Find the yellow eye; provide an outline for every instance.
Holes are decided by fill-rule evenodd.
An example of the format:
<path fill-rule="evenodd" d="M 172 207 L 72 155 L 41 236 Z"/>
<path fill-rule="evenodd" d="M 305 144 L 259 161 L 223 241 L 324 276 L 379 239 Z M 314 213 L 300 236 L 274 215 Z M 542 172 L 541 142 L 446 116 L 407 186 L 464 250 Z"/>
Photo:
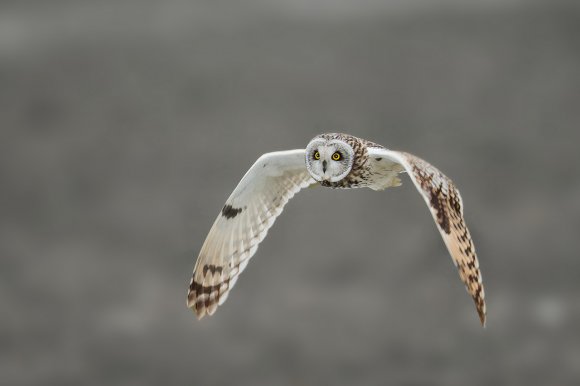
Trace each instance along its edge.
<path fill-rule="evenodd" d="M 320 154 L 317 150 L 314 154 L 314 159 L 319 160 L 320 158 Z"/>
<path fill-rule="evenodd" d="M 338 152 L 334 152 L 332 156 L 332 160 L 337 161 L 341 159 L 342 158 L 340 153 Z"/>

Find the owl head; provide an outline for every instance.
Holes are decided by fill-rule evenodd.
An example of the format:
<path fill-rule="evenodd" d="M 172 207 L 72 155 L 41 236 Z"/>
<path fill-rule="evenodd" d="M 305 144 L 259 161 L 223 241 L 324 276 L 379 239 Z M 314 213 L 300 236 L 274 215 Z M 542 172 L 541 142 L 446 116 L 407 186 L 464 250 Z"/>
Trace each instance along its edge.
<path fill-rule="evenodd" d="M 319 136 L 311 140 L 307 146 L 305 154 L 306 158 L 306 166 L 309 173 L 316 181 L 323 182 L 338 182 L 347 176 L 350 172 L 353 165 L 355 154 L 353 148 L 346 142 L 338 138 L 325 138 L 325 136 Z"/>

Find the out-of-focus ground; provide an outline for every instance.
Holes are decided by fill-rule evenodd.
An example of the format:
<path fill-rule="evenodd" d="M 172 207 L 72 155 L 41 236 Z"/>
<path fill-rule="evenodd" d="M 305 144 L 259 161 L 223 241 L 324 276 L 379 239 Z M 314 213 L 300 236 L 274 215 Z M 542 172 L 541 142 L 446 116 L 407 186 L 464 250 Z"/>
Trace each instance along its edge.
<path fill-rule="evenodd" d="M 0 5 L 0 383 L 4 385 L 170 385 L 314 385 L 391 384 L 414 385 L 574 385 L 580 380 L 580 11 L 573 2 L 535 1 L 376 1 L 123 1 L 4 1 Z M 216 215 L 239 179 L 258 156 L 269 151 L 304 147 L 314 135 L 328 131 L 343 131 L 422 156 L 450 175 L 461 189 L 467 217 L 479 253 L 488 301 L 488 328 L 481 329 L 471 300 L 464 290 L 425 205 L 405 176 L 403 187 L 386 191 L 309 189 L 295 196 L 270 232 L 224 306 L 214 316 L 198 322 L 185 306 L 186 291 L 196 255 Z"/>

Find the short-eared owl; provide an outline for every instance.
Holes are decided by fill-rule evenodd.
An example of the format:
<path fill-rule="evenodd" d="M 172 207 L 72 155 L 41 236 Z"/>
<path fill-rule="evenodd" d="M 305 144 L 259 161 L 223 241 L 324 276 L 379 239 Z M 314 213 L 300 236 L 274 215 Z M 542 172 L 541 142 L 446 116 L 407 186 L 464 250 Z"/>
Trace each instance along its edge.
<path fill-rule="evenodd" d="M 370 187 L 373 191 L 401 185 L 399 174 L 404 172 L 408 174 L 427 204 L 462 280 L 475 303 L 481 323 L 485 326 L 486 310 L 482 280 L 478 261 L 472 240 L 463 217 L 463 203 L 459 192 L 449 178 L 427 162 L 408 153 L 389 150 L 378 144 L 349 135 L 332 133 L 320 135 L 311 140 L 305 149 L 274 152 L 262 155 L 247 172 L 226 202 L 209 232 L 198 257 L 188 291 L 187 306 L 195 312 L 198 318 L 213 314 L 219 305 L 224 303 L 237 280 L 286 203 L 301 189 L 317 183 L 325 187 L 336 188 Z"/>

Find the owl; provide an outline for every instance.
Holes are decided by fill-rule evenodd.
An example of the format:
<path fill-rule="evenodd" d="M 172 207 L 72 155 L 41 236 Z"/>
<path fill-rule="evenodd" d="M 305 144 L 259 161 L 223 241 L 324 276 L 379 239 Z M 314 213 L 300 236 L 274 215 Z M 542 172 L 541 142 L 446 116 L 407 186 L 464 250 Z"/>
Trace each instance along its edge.
<path fill-rule="evenodd" d="M 328 188 L 343 189 L 367 187 L 377 191 L 401 185 L 400 174 L 406 172 L 426 203 L 463 282 L 474 301 L 481 323 L 485 327 L 486 309 L 481 273 L 473 242 L 463 216 L 463 202 L 459 192 L 451 180 L 431 164 L 409 153 L 389 150 L 381 145 L 346 134 L 330 133 L 319 135 L 312 139 L 304 149 L 273 152 L 262 155 L 245 174 L 226 202 L 210 230 L 198 256 L 188 290 L 187 304 L 200 320 L 204 315 L 212 315 L 220 304 L 224 303 L 239 277 L 285 205 L 299 190 L 317 184 Z"/>

